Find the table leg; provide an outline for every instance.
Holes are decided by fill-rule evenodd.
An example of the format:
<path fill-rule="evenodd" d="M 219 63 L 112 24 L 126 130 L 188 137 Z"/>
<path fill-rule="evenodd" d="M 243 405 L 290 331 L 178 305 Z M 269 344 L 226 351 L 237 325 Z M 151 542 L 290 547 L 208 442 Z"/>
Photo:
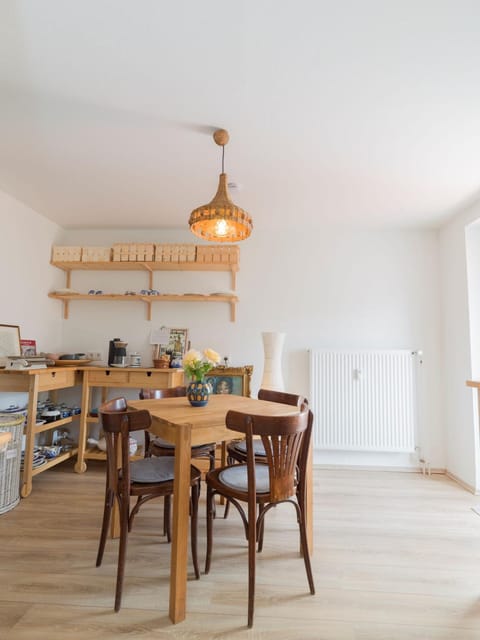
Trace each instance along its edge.
<path fill-rule="evenodd" d="M 34 449 L 38 392 L 38 375 L 32 375 L 30 380 L 29 389 L 28 412 L 25 430 L 26 435 L 25 442 L 24 465 L 20 495 L 24 498 L 29 496 L 32 490 L 33 453 Z"/>
<path fill-rule="evenodd" d="M 308 547 L 310 555 L 312 555 L 314 550 L 313 545 L 313 448 L 311 444 L 307 461 L 306 476 L 306 528 Z"/>
<path fill-rule="evenodd" d="M 87 419 L 89 414 L 90 396 L 90 388 L 88 380 L 88 371 L 84 371 L 84 375 L 82 389 L 81 411 L 79 429 L 78 446 L 77 461 L 74 468 L 77 473 L 81 473 L 85 472 L 87 468 L 84 457 L 85 457 L 86 443 L 88 435 L 88 428 Z"/>
<path fill-rule="evenodd" d="M 190 475 L 189 471 L 191 459 L 191 425 L 183 424 L 176 427 L 173 512 L 170 587 L 170 598 L 169 615 L 173 623 L 178 623 L 185 619 L 186 613 L 186 602 L 189 514 Z"/>

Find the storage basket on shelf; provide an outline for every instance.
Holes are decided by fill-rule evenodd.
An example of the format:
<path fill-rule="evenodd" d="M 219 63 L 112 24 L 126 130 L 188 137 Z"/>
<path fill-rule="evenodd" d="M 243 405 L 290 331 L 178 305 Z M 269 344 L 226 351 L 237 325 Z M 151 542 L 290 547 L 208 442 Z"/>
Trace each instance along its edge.
<path fill-rule="evenodd" d="M 20 413 L 12 413 L 8 414 L 0 414 L 0 432 L 8 431 L 12 433 L 12 438 L 8 443 L 5 451 L 0 453 L 0 514 L 6 513 L 17 505 L 20 499 L 20 494 L 19 490 L 20 484 L 21 451 L 23 431 L 25 416 Z"/>

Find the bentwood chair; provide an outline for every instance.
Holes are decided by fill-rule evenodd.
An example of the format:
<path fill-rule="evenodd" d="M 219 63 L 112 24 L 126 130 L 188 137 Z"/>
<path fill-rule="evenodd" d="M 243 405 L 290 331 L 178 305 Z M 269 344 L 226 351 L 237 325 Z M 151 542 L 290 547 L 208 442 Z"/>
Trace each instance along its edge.
<path fill-rule="evenodd" d="M 306 510 L 305 477 L 312 430 L 313 416 L 306 405 L 302 405 L 300 413 L 290 416 L 268 417 L 229 411 L 226 417 L 226 427 L 246 435 L 247 463 L 231 465 L 208 472 L 206 477 L 207 489 L 207 548 L 205 573 L 209 573 L 211 565 L 213 538 L 214 496 L 218 494 L 225 497 L 237 508 L 242 520 L 248 545 L 248 626 L 252 628 L 254 611 L 256 544 L 263 527 L 264 518 L 271 508 L 285 502 L 294 505 L 299 527 L 301 548 L 311 595 L 315 592 L 308 547 L 305 518 Z M 266 453 L 266 462 L 258 462 L 255 457 L 253 436 L 260 436 Z"/>
<path fill-rule="evenodd" d="M 147 431 L 145 443 L 145 448 L 146 456 L 175 456 L 175 446 L 167 441 L 159 437 L 151 438 Z M 178 387 L 159 389 L 141 389 L 139 395 L 140 399 L 158 399 L 174 397 L 182 397 L 186 396 L 186 386 L 176 386 Z M 216 443 L 207 443 L 209 444 L 196 445 L 192 446 L 191 453 L 192 458 L 209 458 L 209 469 L 212 470 L 215 466 L 215 455 Z"/>
<path fill-rule="evenodd" d="M 295 406 L 300 409 L 303 403 L 308 405 L 308 401 L 301 395 L 294 394 L 280 391 L 265 389 L 260 389 L 258 393 L 258 399 Z M 230 442 L 227 446 L 227 461 L 229 464 L 240 463 L 246 463 L 247 459 L 246 450 L 246 439 L 238 439 Z M 255 456 L 258 461 L 266 462 L 266 453 L 261 439 L 256 439 L 253 443 Z M 229 502 L 227 501 L 224 512 L 224 518 L 228 518 L 229 508 Z M 262 551 L 263 535 L 260 535 L 258 543 L 259 547 L 258 550 Z"/>
<path fill-rule="evenodd" d="M 273 402 L 286 404 L 300 408 L 304 403 L 308 404 L 306 399 L 301 395 L 266 389 L 260 389 L 258 393 L 258 399 Z M 232 440 L 227 446 L 227 461 L 232 464 L 236 461 L 242 463 L 246 463 L 246 439 Z M 254 442 L 255 457 L 265 459 L 266 454 L 261 440 L 257 438 Z"/>
<path fill-rule="evenodd" d="M 147 430 L 151 425 L 151 417 L 147 410 L 128 410 L 125 398 L 117 398 L 102 404 L 99 408 L 106 444 L 107 463 L 105 500 L 102 527 L 96 563 L 96 567 L 101 566 L 113 505 L 118 504 L 120 532 L 115 599 L 115 612 L 120 610 L 126 559 L 127 539 L 135 516 L 143 504 L 154 498 L 173 496 L 174 464 L 173 458 L 144 458 L 130 462 L 129 447 L 129 438 L 132 431 Z M 201 472 L 192 465 L 190 471 L 191 499 L 191 547 L 195 578 L 200 578 L 197 553 L 197 527 Z M 130 500 L 134 496 L 138 497 L 135 505 L 131 509 Z"/>

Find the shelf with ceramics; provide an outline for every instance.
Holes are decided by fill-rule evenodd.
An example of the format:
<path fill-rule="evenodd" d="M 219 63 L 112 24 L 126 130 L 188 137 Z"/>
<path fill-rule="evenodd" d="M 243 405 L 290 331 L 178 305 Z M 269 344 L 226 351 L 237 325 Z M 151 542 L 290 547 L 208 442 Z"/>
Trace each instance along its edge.
<path fill-rule="evenodd" d="M 69 302 L 74 301 L 110 301 L 143 302 L 147 308 L 147 320 L 151 321 L 151 308 L 153 303 L 160 302 L 193 302 L 226 303 L 230 305 L 230 319 L 234 323 L 236 312 L 237 296 L 229 292 L 223 292 L 206 294 L 198 293 L 161 293 L 153 288 L 153 272 L 163 270 L 174 271 L 223 271 L 230 272 L 232 277 L 232 287 L 234 291 L 236 283 L 235 276 L 238 269 L 238 263 L 165 262 L 65 262 L 51 261 L 52 265 L 66 272 L 66 287 L 49 293 L 49 297 L 63 302 L 64 320 L 69 318 Z M 88 270 L 105 271 L 110 270 L 121 271 L 130 270 L 147 272 L 149 276 L 148 289 L 143 290 L 139 293 L 134 292 L 118 293 L 105 293 L 101 291 L 94 291 L 90 293 L 81 293 L 71 289 L 71 272 L 75 270 Z"/>

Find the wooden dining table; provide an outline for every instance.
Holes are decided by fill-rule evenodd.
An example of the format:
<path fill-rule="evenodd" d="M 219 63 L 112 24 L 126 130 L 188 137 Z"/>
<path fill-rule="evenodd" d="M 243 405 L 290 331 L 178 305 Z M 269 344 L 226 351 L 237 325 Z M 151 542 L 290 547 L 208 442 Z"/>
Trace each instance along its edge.
<path fill-rule="evenodd" d="M 186 616 L 188 544 L 190 474 L 186 472 L 191 462 L 191 446 L 213 442 L 224 442 L 244 435 L 226 428 L 225 419 L 228 410 L 234 410 L 259 415 L 274 416 L 293 415 L 298 413 L 298 407 L 240 396 L 238 395 L 211 395 L 208 404 L 204 407 L 192 407 L 186 397 L 128 401 L 129 406 L 136 409 L 148 409 L 152 418 L 152 425 L 150 431 L 175 445 L 174 487 L 170 584 L 169 615 L 173 623 L 178 623 L 184 620 Z M 311 455 L 307 472 L 307 525 L 309 548 L 313 550 L 312 484 Z"/>

